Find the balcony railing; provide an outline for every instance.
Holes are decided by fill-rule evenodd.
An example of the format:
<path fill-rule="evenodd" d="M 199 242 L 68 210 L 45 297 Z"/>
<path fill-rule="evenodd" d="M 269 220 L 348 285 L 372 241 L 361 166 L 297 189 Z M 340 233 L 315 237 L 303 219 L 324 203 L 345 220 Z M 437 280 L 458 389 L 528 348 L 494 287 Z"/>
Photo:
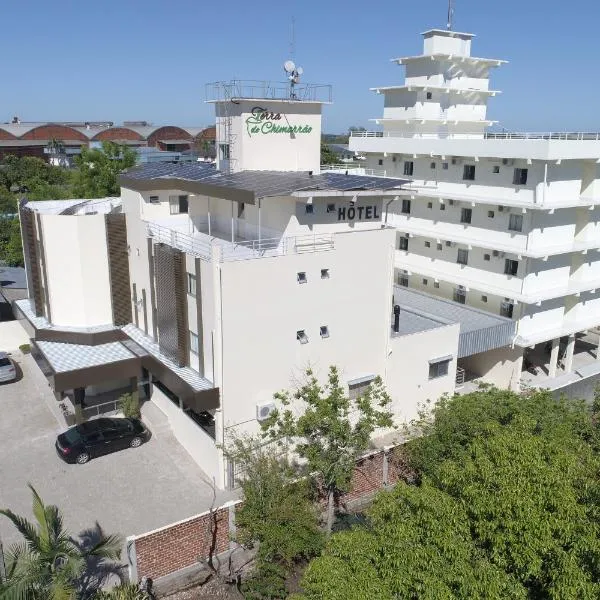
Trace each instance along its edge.
<path fill-rule="evenodd" d="M 226 101 L 234 99 L 252 99 L 285 100 L 332 103 L 332 86 L 327 84 L 298 83 L 292 87 L 289 82 L 278 82 L 255 80 L 232 80 L 206 84 L 205 92 L 207 102 Z"/>
<path fill-rule="evenodd" d="M 321 165 L 320 168 L 321 172 L 345 173 L 346 171 L 350 172 L 354 175 L 363 175 L 385 177 L 387 176 L 385 169 L 378 169 L 366 168 L 362 165 L 346 164 L 337 164 Z"/>
<path fill-rule="evenodd" d="M 600 141 L 600 132 L 484 132 L 484 139 L 514 139 L 519 140 L 530 139 L 543 140 L 596 141 Z M 385 137 L 402 138 L 426 138 L 430 139 L 443 138 L 466 138 L 474 136 L 481 136 L 483 132 L 430 133 L 421 133 L 397 131 L 351 131 L 349 136 L 361 138 L 381 138 Z"/>

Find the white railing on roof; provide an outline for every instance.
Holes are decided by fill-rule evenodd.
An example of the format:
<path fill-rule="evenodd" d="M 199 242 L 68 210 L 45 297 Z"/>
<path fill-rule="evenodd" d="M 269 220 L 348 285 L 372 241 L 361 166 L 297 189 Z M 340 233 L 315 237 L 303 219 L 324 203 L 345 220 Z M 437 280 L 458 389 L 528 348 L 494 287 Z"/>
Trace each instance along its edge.
<path fill-rule="evenodd" d="M 600 132 L 484 132 L 474 132 L 422 133 L 395 131 L 351 131 L 349 136 L 360 138 L 381 138 L 386 137 L 409 138 L 425 138 L 429 139 L 446 138 L 467 138 L 477 136 L 482 136 L 486 139 L 515 139 L 519 140 L 528 139 L 559 140 L 564 140 L 575 141 L 579 140 L 600 141 Z"/>
<path fill-rule="evenodd" d="M 211 260 L 213 256 L 213 248 L 218 248 L 218 256 L 220 262 L 279 256 L 295 253 L 310 253 L 334 249 L 334 241 L 333 234 L 313 234 L 231 242 L 199 232 L 193 235 L 183 233 L 155 223 L 147 222 L 147 231 L 149 236 L 159 243 L 163 243 L 187 253 L 202 257 L 207 260 Z"/>
<path fill-rule="evenodd" d="M 322 172 L 345 173 L 347 172 L 353 175 L 362 175 L 384 177 L 388 176 L 385 169 L 377 169 L 367 168 L 361 165 L 332 164 L 334 165 L 321 165 L 320 170 Z"/>

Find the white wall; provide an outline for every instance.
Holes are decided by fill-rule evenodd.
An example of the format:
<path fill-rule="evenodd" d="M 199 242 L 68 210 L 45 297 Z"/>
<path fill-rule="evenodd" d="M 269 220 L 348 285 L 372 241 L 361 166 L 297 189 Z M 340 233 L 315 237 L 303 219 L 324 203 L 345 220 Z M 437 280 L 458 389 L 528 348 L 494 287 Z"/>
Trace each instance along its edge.
<path fill-rule="evenodd" d="M 518 383 L 521 376 L 521 364 L 520 359 L 523 355 L 523 349 L 518 347 L 513 348 L 505 347 L 466 357 L 460 360 L 460 365 L 468 371 L 480 377 L 482 381 L 493 384 L 501 388 L 509 388 L 518 390 Z"/>
<path fill-rule="evenodd" d="M 70 215 L 42 214 L 41 218 L 49 298 L 52 324 L 63 326 L 86 327 L 112 323 L 112 311 L 104 214 L 78 216 Z"/>

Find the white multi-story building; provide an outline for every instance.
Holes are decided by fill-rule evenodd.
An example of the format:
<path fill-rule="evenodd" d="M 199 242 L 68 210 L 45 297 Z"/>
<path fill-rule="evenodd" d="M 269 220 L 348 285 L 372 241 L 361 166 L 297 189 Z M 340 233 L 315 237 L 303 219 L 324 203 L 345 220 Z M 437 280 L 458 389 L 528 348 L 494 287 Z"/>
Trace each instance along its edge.
<path fill-rule="evenodd" d="M 330 365 L 337 365 L 350 395 L 358 396 L 375 376 L 381 376 L 393 400 L 392 409 L 398 423 L 416 416 L 419 404 L 454 391 L 458 360 L 508 346 L 515 336 L 513 320 L 394 285 L 396 230 L 389 226 L 389 208 L 401 194 L 408 178 L 384 178 L 319 172 L 322 104 L 330 99 L 328 87 L 298 86 L 293 88 L 232 82 L 211 87 L 216 106 L 218 165 L 144 165 L 121 176 L 121 199 L 99 201 L 29 202 L 20 206 L 30 299 L 15 303 L 34 341 L 34 349 L 59 398 L 70 398 L 85 416 L 99 412 L 120 389 L 136 389 L 167 417 L 176 437 L 211 477 L 223 486 L 229 473 L 220 449 L 230 432 L 255 431 L 274 405 L 274 392 L 296 386 L 309 365 L 324 380 Z"/>
<path fill-rule="evenodd" d="M 513 347 L 459 360 L 459 368 L 503 386 L 523 372 L 523 380 L 553 388 L 600 374 L 600 353 L 588 343 L 587 332 L 600 324 L 600 140 L 597 134 L 487 133 L 486 129 L 494 123 L 487 116 L 488 99 L 500 93 L 489 88 L 490 71 L 505 61 L 471 56 L 472 34 L 441 30 L 425 31 L 423 55 L 392 59 L 405 67 L 405 81 L 399 85 L 372 88 L 384 97 L 384 116 L 373 120 L 383 129 L 372 132 L 353 132 L 349 148 L 367 154 L 366 167 L 389 177 L 405 177 L 411 180 L 410 191 L 402 191 L 390 207 L 387 223 L 396 227 L 395 276 L 397 284 L 515 320 L 517 326 Z"/>

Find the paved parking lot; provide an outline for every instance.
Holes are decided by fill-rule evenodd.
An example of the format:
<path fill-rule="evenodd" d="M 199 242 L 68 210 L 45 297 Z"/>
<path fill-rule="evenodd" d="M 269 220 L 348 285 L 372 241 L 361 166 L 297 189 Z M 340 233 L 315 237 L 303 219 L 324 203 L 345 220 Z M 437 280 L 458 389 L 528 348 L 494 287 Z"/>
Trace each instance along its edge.
<path fill-rule="evenodd" d="M 0 384 L 0 505 L 31 518 L 31 496 L 26 484 L 31 481 L 46 503 L 55 504 L 62 510 L 67 528 L 74 536 L 98 523 L 106 533 L 117 533 L 124 536 L 143 533 L 209 509 L 212 499 L 212 490 L 205 475 L 167 429 L 155 430 L 150 441 L 137 449 L 130 449 L 94 459 L 85 465 L 68 465 L 55 454 L 54 444 L 56 435 L 64 429 L 51 409 L 56 401 L 46 380 L 31 357 L 15 353 L 13 357 L 22 369 L 23 377 L 15 383 Z M 6 518 L 0 516 L 0 537 L 5 547 L 20 537 Z M 230 494 L 220 493 L 216 502 L 222 503 L 231 498 Z"/>

